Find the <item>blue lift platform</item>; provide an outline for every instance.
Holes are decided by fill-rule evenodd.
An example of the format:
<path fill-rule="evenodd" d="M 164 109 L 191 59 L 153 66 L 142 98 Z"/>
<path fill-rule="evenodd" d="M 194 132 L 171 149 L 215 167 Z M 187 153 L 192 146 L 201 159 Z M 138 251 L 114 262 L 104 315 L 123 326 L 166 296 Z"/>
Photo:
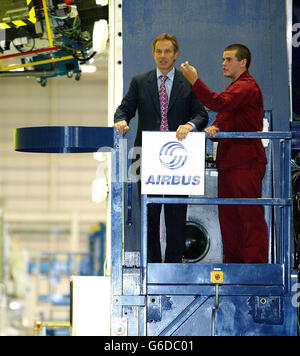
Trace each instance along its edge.
<path fill-rule="evenodd" d="M 218 138 L 244 139 L 242 138 L 267 139 L 277 144 L 279 154 L 273 157 L 279 163 L 280 179 L 278 196 L 258 199 L 225 199 L 201 197 L 197 198 L 163 198 L 142 196 L 141 211 L 142 218 L 141 243 L 141 251 L 134 253 L 124 251 L 124 242 L 123 199 L 124 187 L 122 161 L 120 146 L 121 135 L 112 128 L 96 127 L 36 127 L 15 129 L 15 150 L 24 152 L 67 153 L 92 152 L 100 151 L 112 152 L 112 168 L 114 175 L 111 191 L 111 269 L 112 321 L 127 320 L 127 336 L 204 336 L 208 335 L 253 336 L 297 335 L 298 287 L 298 271 L 294 269 L 294 251 L 292 235 L 291 163 L 293 132 L 243 133 L 219 133 Z M 278 229 L 274 229 L 272 244 L 277 247 L 269 264 L 202 264 L 198 263 L 160 264 L 147 263 L 147 209 L 149 204 L 162 203 L 175 204 L 179 202 L 194 205 L 208 205 L 231 204 L 260 205 L 272 207 Z"/>
<path fill-rule="evenodd" d="M 278 142 L 280 155 L 280 191 L 278 197 L 255 199 L 183 198 L 142 196 L 141 210 L 142 220 L 140 266 L 123 266 L 122 261 L 122 250 L 112 250 L 114 260 L 119 262 L 113 265 L 112 272 L 114 296 L 113 315 L 117 318 L 127 316 L 129 334 L 155 336 L 244 335 L 297 335 L 297 305 L 296 298 L 298 275 L 293 269 L 293 248 L 291 228 L 291 170 L 290 166 L 292 137 L 292 132 L 274 132 L 270 133 L 219 133 L 218 138 L 244 139 L 242 138 L 267 139 Z M 222 204 L 261 205 L 279 208 L 279 234 L 274 233 L 274 241 L 269 241 L 277 248 L 270 264 L 166 264 L 147 263 L 147 206 L 155 203 L 160 204 L 217 205 Z M 121 246 L 121 240 L 117 241 L 119 234 L 113 233 L 112 246 Z M 128 285 L 132 287 L 132 291 L 140 290 L 137 295 L 128 295 Z M 128 277 L 131 273 L 131 282 Z"/>

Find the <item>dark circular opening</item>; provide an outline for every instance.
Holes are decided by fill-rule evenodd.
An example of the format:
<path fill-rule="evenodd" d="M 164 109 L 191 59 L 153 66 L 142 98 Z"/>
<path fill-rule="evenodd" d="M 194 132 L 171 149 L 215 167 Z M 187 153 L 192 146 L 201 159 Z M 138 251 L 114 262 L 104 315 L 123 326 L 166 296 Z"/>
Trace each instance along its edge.
<path fill-rule="evenodd" d="M 183 255 L 183 262 L 192 263 L 198 262 L 202 260 L 207 254 L 209 250 L 210 246 L 210 241 L 208 235 L 206 231 L 203 227 L 196 223 L 192 222 L 187 222 L 185 228 L 185 249 Z"/>

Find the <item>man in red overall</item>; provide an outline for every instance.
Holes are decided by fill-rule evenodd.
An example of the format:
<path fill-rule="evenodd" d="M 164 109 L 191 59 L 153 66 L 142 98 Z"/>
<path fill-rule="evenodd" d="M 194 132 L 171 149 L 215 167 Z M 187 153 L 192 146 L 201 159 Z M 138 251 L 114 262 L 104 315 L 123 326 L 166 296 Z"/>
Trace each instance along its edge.
<path fill-rule="evenodd" d="M 239 44 L 229 45 L 224 51 L 223 58 L 223 66 L 224 76 L 229 78 L 233 81 L 224 92 L 218 94 L 211 91 L 198 77 L 197 70 L 186 62 L 181 65 L 182 74 L 192 83 L 192 91 L 205 106 L 217 113 L 215 122 L 205 130 L 210 136 L 215 137 L 218 131 L 237 132 L 253 132 L 262 131 L 263 127 L 264 108 L 262 94 L 258 85 L 248 71 L 251 60 L 251 54 L 248 48 Z M 266 160 L 264 148 L 260 139 L 219 139 L 218 143 L 216 163 L 218 170 L 218 198 L 261 198 L 262 181 L 265 171 Z M 264 207 L 256 205 L 251 206 L 241 205 L 219 205 L 219 218 L 223 244 L 224 263 L 268 263 L 268 231 L 264 216 Z"/>

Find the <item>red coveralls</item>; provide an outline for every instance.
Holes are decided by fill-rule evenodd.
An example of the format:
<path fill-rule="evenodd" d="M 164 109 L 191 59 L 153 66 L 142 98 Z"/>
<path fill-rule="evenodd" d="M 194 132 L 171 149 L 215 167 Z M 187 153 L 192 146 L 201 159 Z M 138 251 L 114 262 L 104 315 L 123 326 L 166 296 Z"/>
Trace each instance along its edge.
<path fill-rule="evenodd" d="M 264 108 L 261 90 L 252 76 L 246 71 L 234 82 L 229 85 L 225 91 L 219 94 L 212 92 L 199 78 L 193 86 L 192 90 L 202 103 L 211 110 L 217 112 L 216 119 L 213 125 L 226 132 L 253 132 L 262 131 L 263 127 Z M 266 159 L 264 149 L 260 139 L 219 139 L 216 162 L 218 170 L 218 198 L 261 198 L 261 185 L 265 170 Z M 219 218 L 223 244 L 224 263 L 268 263 L 268 231 L 264 216 L 264 206 L 219 205 Z"/>

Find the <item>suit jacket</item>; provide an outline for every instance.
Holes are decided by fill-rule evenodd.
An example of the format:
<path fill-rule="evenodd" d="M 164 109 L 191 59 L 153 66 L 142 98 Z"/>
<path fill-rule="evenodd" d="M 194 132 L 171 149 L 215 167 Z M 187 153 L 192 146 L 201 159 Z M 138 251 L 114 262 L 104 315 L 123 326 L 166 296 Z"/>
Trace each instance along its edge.
<path fill-rule="evenodd" d="M 128 91 L 117 110 L 114 117 L 115 122 L 125 120 L 129 123 L 131 119 L 135 116 L 136 110 L 138 110 L 138 125 L 135 146 L 141 146 L 142 142 L 142 131 L 159 131 L 161 121 L 161 117 L 159 97 L 157 81 L 156 70 L 153 70 L 133 77 Z M 208 115 L 203 105 L 192 92 L 190 83 L 184 77 L 181 72 L 175 69 L 174 79 L 168 107 L 168 121 L 169 131 L 176 131 L 179 126 L 190 122 L 194 123 L 198 130 L 202 130 L 207 126 L 208 120 Z"/>

